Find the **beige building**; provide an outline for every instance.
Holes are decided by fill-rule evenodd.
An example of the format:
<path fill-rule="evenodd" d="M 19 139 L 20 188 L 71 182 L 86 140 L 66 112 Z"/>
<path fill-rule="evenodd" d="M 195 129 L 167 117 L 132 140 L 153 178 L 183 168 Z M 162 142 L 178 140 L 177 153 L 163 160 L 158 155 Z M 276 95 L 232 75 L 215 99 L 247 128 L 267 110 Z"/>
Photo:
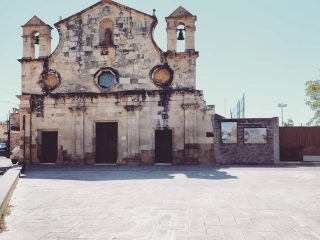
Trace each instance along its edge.
<path fill-rule="evenodd" d="M 8 123 L 6 122 L 0 122 L 0 142 L 7 142 L 8 138 L 7 131 L 8 133 Z"/>
<path fill-rule="evenodd" d="M 10 114 L 10 130 L 9 134 L 10 144 L 10 151 L 14 149 L 15 147 L 20 145 L 20 124 L 19 119 L 20 121 L 19 113 L 19 109 L 13 108 L 11 113 Z"/>
<path fill-rule="evenodd" d="M 19 60 L 22 66 L 22 86 L 20 118 L 21 130 L 25 126 L 25 138 L 21 133 L 21 139 L 26 145 L 26 161 L 34 163 L 85 164 L 152 164 L 156 163 L 195 164 L 212 162 L 214 157 L 211 119 L 201 91 L 196 90 L 196 60 L 199 55 L 195 49 L 196 17 L 181 6 L 167 18 L 168 51 L 161 50 L 154 41 L 153 33 L 158 21 L 155 14 L 149 15 L 109 0 L 103 0 L 84 10 L 56 23 L 60 38 L 57 48 L 51 53 L 51 27 L 35 16 L 23 26 L 23 57 Z M 177 52 L 177 37 L 181 40 L 185 38 L 185 52 Z"/>

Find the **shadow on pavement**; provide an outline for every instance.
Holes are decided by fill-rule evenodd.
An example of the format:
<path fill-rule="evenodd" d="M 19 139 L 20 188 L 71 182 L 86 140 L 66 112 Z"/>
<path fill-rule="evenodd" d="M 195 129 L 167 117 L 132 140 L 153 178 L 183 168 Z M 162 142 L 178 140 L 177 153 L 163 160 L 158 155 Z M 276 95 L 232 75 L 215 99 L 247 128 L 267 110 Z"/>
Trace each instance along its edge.
<path fill-rule="evenodd" d="M 222 170 L 212 166 L 73 166 L 75 167 L 67 166 L 45 166 L 42 165 L 38 166 L 28 166 L 26 173 L 24 176 L 25 179 L 42 179 L 65 180 L 88 181 L 102 181 L 125 180 L 172 179 L 197 179 L 214 180 L 237 179 L 237 177 L 233 176 Z"/>

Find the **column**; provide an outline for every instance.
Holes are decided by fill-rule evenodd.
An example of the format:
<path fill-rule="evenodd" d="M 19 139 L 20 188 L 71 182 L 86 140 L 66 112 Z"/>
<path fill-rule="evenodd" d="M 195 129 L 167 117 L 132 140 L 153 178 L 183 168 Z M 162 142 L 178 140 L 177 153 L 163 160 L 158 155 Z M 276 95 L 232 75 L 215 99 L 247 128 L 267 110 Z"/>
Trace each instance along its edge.
<path fill-rule="evenodd" d="M 194 27 L 186 27 L 186 50 L 195 50 L 195 34 L 196 28 Z"/>

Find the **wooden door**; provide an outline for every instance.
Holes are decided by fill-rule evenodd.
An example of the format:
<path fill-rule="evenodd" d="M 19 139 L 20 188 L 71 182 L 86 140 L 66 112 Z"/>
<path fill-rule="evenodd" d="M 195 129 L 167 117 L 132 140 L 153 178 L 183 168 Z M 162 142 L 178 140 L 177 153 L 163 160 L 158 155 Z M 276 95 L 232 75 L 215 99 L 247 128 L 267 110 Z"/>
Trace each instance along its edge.
<path fill-rule="evenodd" d="M 41 163 L 54 163 L 57 161 L 58 153 L 58 132 L 42 132 L 42 140 L 41 159 Z"/>
<path fill-rule="evenodd" d="M 96 163 L 115 164 L 117 161 L 118 150 L 117 152 L 118 145 L 118 124 L 113 122 L 109 122 L 111 123 L 96 123 Z"/>
<path fill-rule="evenodd" d="M 172 130 L 167 129 L 165 130 L 156 130 L 155 133 L 155 163 L 164 163 L 171 164 L 172 162 Z"/>

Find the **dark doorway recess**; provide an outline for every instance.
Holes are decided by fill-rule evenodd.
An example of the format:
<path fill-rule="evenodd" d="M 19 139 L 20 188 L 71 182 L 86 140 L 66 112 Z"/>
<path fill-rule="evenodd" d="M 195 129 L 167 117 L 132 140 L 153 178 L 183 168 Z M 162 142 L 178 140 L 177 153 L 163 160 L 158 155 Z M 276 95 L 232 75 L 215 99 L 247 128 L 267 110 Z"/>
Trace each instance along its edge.
<path fill-rule="evenodd" d="M 108 123 L 96 123 L 96 163 L 105 164 L 114 164 L 117 162 L 117 158 L 118 150 L 117 152 L 118 142 L 118 123 L 112 122 Z"/>
<path fill-rule="evenodd" d="M 42 155 L 41 159 L 41 163 L 54 163 L 57 161 L 58 151 L 58 132 L 42 132 L 42 144 L 41 155 Z"/>
<path fill-rule="evenodd" d="M 172 130 L 167 129 L 165 130 L 156 130 L 155 133 L 155 163 L 164 163 L 171 164 L 172 162 Z"/>

